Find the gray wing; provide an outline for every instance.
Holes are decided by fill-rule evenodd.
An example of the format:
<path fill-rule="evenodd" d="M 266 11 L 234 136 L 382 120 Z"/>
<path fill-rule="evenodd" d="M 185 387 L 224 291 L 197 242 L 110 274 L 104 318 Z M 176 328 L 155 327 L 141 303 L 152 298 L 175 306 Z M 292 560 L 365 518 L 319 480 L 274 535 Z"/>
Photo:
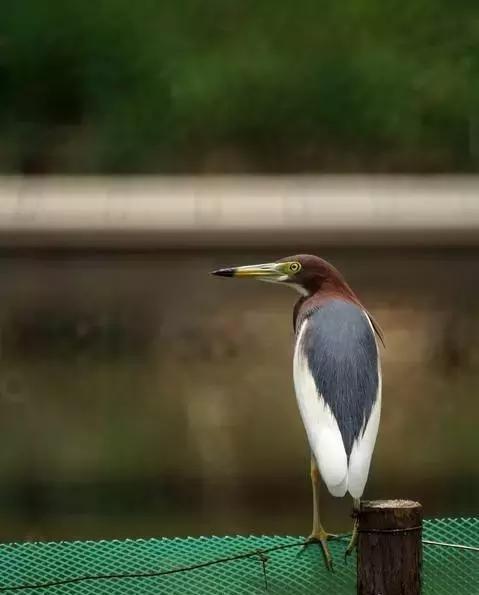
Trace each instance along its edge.
<path fill-rule="evenodd" d="M 317 308 L 309 317 L 302 345 L 303 354 L 306 358 L 318 392 L 329 407 L 338 424 L 348 461 L 352 453 L 354 444 L 363 434 L 379 394 L 380 380 L 378 349 L 372 325 L 364 311 L 357 305 L 338 299 L 334 299 Z"/>

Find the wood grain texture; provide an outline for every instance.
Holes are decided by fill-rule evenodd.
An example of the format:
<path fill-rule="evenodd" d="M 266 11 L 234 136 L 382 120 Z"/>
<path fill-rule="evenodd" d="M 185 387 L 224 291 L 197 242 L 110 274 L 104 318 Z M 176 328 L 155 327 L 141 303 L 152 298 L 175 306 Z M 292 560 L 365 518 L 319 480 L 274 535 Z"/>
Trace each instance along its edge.
<path fill-rule="evenodd" d="M 421 591 L 422 537 L 422 508 L 419 503 L 405 500 L 362 502 L 359 518 L 358 558 L 357 573 L 357 595 L 419 595 Z"/>

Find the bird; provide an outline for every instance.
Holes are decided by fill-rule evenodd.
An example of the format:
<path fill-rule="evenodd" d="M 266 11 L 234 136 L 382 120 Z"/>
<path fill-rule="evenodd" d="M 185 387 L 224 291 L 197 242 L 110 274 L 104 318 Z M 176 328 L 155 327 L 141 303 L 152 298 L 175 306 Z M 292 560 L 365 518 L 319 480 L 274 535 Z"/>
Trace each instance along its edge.
<path fill-rule="evenodd" d="M 346 557 L 355 550 L 358 536 L 358 514 L 367 480 L 380 422 L 382 382 L 379 341 L 384 345 L 383 333 L 376 321 L 363 305 L 337 268 L 322 258 L 307 254 L 298 254 L 269 263 L 223 268 L 210 273 L 218 277 L 250 278 L 286 286 L 294 289 L 301 294 L 293 309 L 293 325 L 295 336 L 293 356 L 293 378 L 298 408 L 306 433 L 311 453 L 310 465 L 313 505 L 313 528 L 305 544 L 320 544 L 327 569 L 333 570 L 333 563 L 327 542 L 333 536 L 326 532 L 320 520 L 319 502 L 320 476 L 332 496 L 343 497 L 348 493 L 352 498 L 354 523 L 350 542 L 345 552 Z"/>

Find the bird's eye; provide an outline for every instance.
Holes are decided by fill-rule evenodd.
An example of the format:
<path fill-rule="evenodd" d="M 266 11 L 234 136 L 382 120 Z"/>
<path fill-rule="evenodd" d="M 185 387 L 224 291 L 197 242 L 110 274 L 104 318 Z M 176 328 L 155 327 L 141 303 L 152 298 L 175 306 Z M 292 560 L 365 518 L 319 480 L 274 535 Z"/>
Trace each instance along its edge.
<path fill-rule="evenodd" d="M 289 271 L 292 273 L 297 273 L 301 269 L 301 265 L 297 262 L 294 262 L 289 265 Z"/>

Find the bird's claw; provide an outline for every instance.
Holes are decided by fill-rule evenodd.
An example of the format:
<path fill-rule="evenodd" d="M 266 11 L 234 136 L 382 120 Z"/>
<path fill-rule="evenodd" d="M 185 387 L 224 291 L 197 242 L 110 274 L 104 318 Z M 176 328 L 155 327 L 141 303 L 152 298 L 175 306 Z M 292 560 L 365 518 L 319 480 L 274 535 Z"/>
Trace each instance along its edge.
<path fill-rule="evenodd" d="M 350 543 L 345 551 L 344 557 L 344 561 L 347 562 L 348 558 L 356 548 L 358 544 L 354 543 L 353 545 L 350 541 Z"/>
<path fill-rule="evenodd" d="M 357 514 L 353 514 L 354 522 L 353 530 L 350 541 L 345 551 L 344 558 L 346 564 L 348 558 L 357 547 L 358 537 L 358 525 Z"/>
<path fill-rule="evenodd" d="M 314 533 L 310 535 L 302 547 L 298 555 L 302 555 L 302 554 L 310 545 L 315 544 L 319 545 L 321 549 L 326 567 L 328 571 L 334 572 L 333 564 L 333 560 L 327 544 L 327 541 L 329 538 L 336 537 L 335 535 L 321 532 L 317 534 Z"/>

